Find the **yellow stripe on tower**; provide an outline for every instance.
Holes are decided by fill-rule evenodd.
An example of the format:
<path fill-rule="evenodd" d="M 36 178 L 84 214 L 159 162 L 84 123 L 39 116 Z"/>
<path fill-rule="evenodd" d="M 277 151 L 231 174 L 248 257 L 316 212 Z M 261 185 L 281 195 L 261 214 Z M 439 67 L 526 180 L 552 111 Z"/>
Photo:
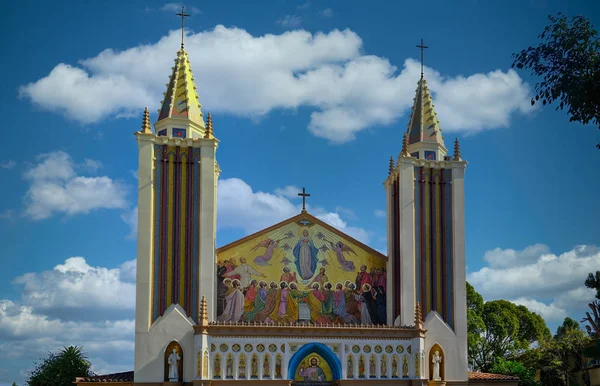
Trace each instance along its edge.
<path fill-rule="evenodd" d="M 172 295 L 173 267 L 173 232 L 174 226 L 173 222 L 174 216 L 173 217 L 174 191 L 174 183 L 175 179 L 174 172 L 175 155 L 171 152 L 172 148 L 169 148 L 168 162 L 169 166 L 167 187 L 168 191 L 168 214 L 167 220 L 168 224 L 167 237 L 167 273 L 166 296 L 166 307 L 168 308 L 172 303 L 173 296 Z"/>
<path fill-rule="evenodd" d="M 436 196 L 435 204 L 436 208 L 436 223 L 435 228 L 436 236 L 435 234 L 436 244 L 436 271 L 435 275 L 436 279 L 436 296 L 437 312 L 441 315 L 443 315 L 442 310 L 443 310 L 442 291 L 442 283 L 441 276 L 442 278 L 441 259 L 441 247 L 442 249 L 441 240 L 441 197 L 442 191 L 440 181 L 441 176 L 437 174 L 435 188 Z"/>
<path fill-rule="evenodd" d="M 186 269 L 186 251 L 185 247 L 186 233 L 186 222 L 187 218 L 186 213 L 186 204 L 187 168 L 187 153 L 183 152 L 181 154 L 181 165 L 180 194 L 180 219 L 179 232 L 180 236 L 179 243 L 179 252 L 180 272 L 179 276 L 180 280 L 179 289 L 180 293 L 179 300 L 180 305 L 185 308 L 185 293 L 186 279 L 185 275 Z"/>
<path fill-rule="evenodd" d="M 431 294 L 431 233 L 430 228 L 431 224 L 430 211 L 431 213 L 430 201 L 431 191 L 429 182 L 431 178 L 430 173 L 426 172 L 425 175 L 425 181 L 424 188 L 425 186 L 424 218 L 423 218 L 425 229 L 425 259 L 426 263 L 425 272 L 425 303 L 424 307 L 426 311 L 425 316 L 430 312 L 432 307 Z"/>

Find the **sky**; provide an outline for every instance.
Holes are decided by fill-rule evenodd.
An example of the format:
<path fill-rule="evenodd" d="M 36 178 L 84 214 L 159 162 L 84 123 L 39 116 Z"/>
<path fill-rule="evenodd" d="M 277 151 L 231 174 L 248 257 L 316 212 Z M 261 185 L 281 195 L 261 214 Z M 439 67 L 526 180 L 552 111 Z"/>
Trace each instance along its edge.
<path fill-rule="evenodd" d="M 511 70 L 511 54 L 535 44 L 550 14 L 584 15 L 600 28 L 600 4 L 593 1 L 516 0 L 492 2 L 474 0 L 414 2 L 309 0 L 251 2 L 227 0 L 216 2 L 185 2 L 191 17 L 186 20 L 186 44 L 204 112 L 212 112 L 216 138 L 220 140 L 217 158 L 222 171 L 218 187 L 217 242 L 220 246 L 299 213 L 301 201 L 295 194 L 306 186 L 309 212 L 385 254 L 385 188 L 389 158 L 398 156 L 419 77 L 420 38 L 426 42 L 425 71 L 448 149 L 458 136 L 463 157 L 468 163 L 465 180 L 467 279 L 486 300 L 507 299 L 540 313 L 554 332 L 566 315 L 580 321 L 595 293 L 583 285 L 586 275 L 600 267 L 600 240 L 597 223 L 600 204 L 594 194 L 600 187 L 595 167 L 600 161 L 598 128 L 571 123 L 566 112 L 529 104 L 537 80 L 526 72 Z M 66 345 L 82 345 L 97 373 L 133 370 L 137 144 L 132 133 L 140 128 L 143 109 L 148 106 L 154 121 L 180 41 L 179 20 L 174 15 L 181 4 L 156 1 L 71 2 L 34 1 L 8 2 L 2 5 L 0 29 L 3 51 L 0 113 L 3 117 L 4 145 L 0 155 L 0 346 L 0 384 L 22 383 L 39 358 Z"/>

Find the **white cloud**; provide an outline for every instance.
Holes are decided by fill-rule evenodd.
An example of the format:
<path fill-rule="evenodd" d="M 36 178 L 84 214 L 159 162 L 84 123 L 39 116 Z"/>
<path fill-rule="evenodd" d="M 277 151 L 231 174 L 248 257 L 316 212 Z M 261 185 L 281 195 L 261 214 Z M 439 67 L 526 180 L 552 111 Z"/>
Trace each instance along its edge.
<path fill-rule="evenodd" d="M 292 185 L 288 185 L 283 188 L 278 188 L 275 190 L 275 194 L 281 196 L 285 197 L 289 199 L 297 199 L 301 197 L 297 194 L 302 192 L 302 189 L 297 187 L 297 186 Z"/>
<path fill-rule="evenodd" d="M 376 210 L 375 209 L 374 214 L 376 217 L 385 218 L 386 216 L 386 212 L 383 210 Z"/>
<path fill-rule="evenodd" d="M 121 267 L 110 269 L 90 266 L 83 257 L 71 257 L 62 264 L 56 265 L 52 270 L 39 273 L 27 273 L 14 279 L 13 283 L 22 286 L 22 302 L 30 307 L 45 314 L 59 315 L 70 310 L 86 311 L 101 309 L 103 313 L 109 310 L 133 311 L 135 304 L 135 273 L 135 261 L 125 262 Z"/>
<path fill-rule="evenodd" d="M 134 239 L 137 237 L 138 223 L 138 206 L 121 214 L 121 219 L 130 227 L 130 232 L 127 237 L 129 239 Z"/>
<path fill-rule="evenodd" d="M 14 279 L 13 283 L 21 289 L 21 302 L 0 298 L 0 362 L 7 366 L 11 382 L 26 377 L 34 362 L 47 355 L 49 351 L 59 350 L 64 346 L 73 345 L 82 346 L 93 365 L 93 370 L 102 373 L 130 370 L 133 366 L 135 285 L 135 260 L 127 261 L 115 268 L 90 266 L 82 257 L 72 257 L 57 265 L 51 271 L 31 272 Z"/>
<path fill-rule="evenodd" d="M 278 19 L 276 23 L 286 28 L 296 28 L 300 26 L 302 22 L 302 18 L 300 16 L 296 15 L 286 15 Z"/>
<path fill-rule="evenodd" d="M 281 193 L 292 189 L 288 187 L 276 190 L 275 194 L 264 192 L 254 192 L 250 186 L 242 180 L 237 178 L 219 180 L 218 189 L 218 200 L 217 223 L 220 228 L 239 228 L 249 233 L 263 229 L 300 213 L 301 204 L 296 205 L 291 203 L 287 197 Z M 364 243 L 368 243 L 372 234 L 362 228 L 350 226 L 341 218 L 339 213 L 327 211 L 321 208 L 307 205 L 307 209 L 311 214 Z"/>
<path fill-rule="evenodd" d="M 558 307 L 553 303 L 548 305 L 542 302 L 529 298 L 518 298 L 512 301 L 516 304 L 522 305 L 526 306 L 529 310 L 534 312 L 543 317 L 546 322 L 562 322 L 567 315 L 567 311 L 563 308 Z"/>
<path fill-rule="evenodd" d="M 99 161 L 91 159 L 85 159 L 81 167 L 83 170 L 91 173 L 95 173 L 100 169 L 103 167 L 102 163 Z"/>
<path fill-rule="evenodd" d="M 310 1 L 308 1 L 304 3 L 297 6 L 297 9 L 301 10 L 309 8 L 311 4 Z"/>
<path fill-rule="evenodd" d="M 37 162 L 25 172 L 24 177 L 30 184 L 29 188 L 25 196 L 25 215 L 34 219 L 45 219 L 56 213 L 64 213 L 71 215 L 82 213 L 88 213 L 93 210 L 104 208 L 108 209 L 125 208 L 127 204 L 125 199 L 126 189 L 124 185 L 105 176 L 95 177 L 86 177 L 76 175 L 75 169 L 97 169 L 101 165 L 98 161 L 88 160 L 78 166 L 67 153 L 60 151 L 40 155 L 36 158 Z"/>
<path fill-rule="evenodd" d="M 177 3 L 171 2 L 169 3 L 165 3 L 160 9 L 161 11 L 166 12 L 180 13 L 182 8 L 183 3 Z M 186 13 L 199 14 L 201 13 L 199 9 L 197 7 L 193 6 L 186 6 L 185 11 Z"/>
<path fill-rule="evenodd" d="M 407 58 L 399 72 L 386 58 L 362 54 L 362 39 L 349 29 L 313 34 L 303 30 L 288 31 L 277 35 L 254 36 L 242 29 L 217 25 L 214 29 L 186 36 L 186 46 L 194 69 L 200 95 L 205 109 L 217 112 L 257 118 L 275 109 L 294 109 L 304 106 L 314 109 L 306 125 L 312 134 L 341 144 L 355 138 L 356 134 L 369 127 L 395 123 L 411 106 L 420 72 L 420 63 Z M 82 123 L 93 123 L 110 117 L 140 115 L 144 106 L 158 106 L 180 37 L 179 31 L 173 31 L 155 43 L 137 46 L 120 52 L 108 49 L 94 57 L 83 60 L 76 67 L 61 62 L 46 77 L 20 87 L 20 95 L 45 109 L 57 111 Z M 467 76 L 445 77 L 433 69 L 426 68 L 427 78 L 435 98 L 435 105 L 443 129 L 449 132 L 455 131 L 474 132 L 507 126 L 513 114 L 533 111 L 528 99 L 529 87 L 514 70 L 499 70 Z M 290 18 L 286 24 L 295 23 Z"/>
<path fill-rule="evenodd" d="M 321 11 L 320 14 L 322 17 L 329 18 L 333 16 L 333 10 L 330 8 L 328 8 Z"/>
<path fill-rule="evenodd" d="M 0 164 L 0 169 L 5 169 L 9 170 L 14 168 L 15 167 L 17 163 L 15 161 L 11 160 L 6 160 L 8 161 L 1 161 Z"/>
<path fill-rule="evenodd" d="M 600 265 L 600 249 L 592 245 L 577 246 L 572 250 L 558 255 L 551 253 L 549 248 L 542 244 L 536 244 L 519 251 L 497 248 L 486 253 L 484 258 L 490 265 L 475 272 L 468 273 L 467 279 L 486 300 L 505 299 L 524 305 L 537 312 L 550 322 L 556 322 L 568 315 L 578 320 L 582 316 L 587 304 L 594 300 L 595 291 L 585 288 L 584 282 L 590 272 L 595 272 Z"/>

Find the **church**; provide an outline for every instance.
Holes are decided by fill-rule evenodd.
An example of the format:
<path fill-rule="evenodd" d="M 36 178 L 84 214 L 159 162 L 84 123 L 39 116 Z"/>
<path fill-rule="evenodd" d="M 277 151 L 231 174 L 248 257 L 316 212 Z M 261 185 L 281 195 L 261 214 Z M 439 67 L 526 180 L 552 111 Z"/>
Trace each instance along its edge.
<path fill-rule="evenodd" d="M 153 130 L 147 107 L 144 112 L 141 129 L 135 133 L 139 151 L 137 260 L 134 369 L 130 372 L 75 379 L 77 384 L 114 383 L 125 385 L 397 385 L 517 385 L 518 378 L 468 371 L 464 203 L 464 181 L 467 162 L 461 157 L 458 139 L 449 155 L 425 78 L 416 79 L 416 93 L 406 132 L 398 145 L 399 157 L 390 159 L 388 169 L 380 174 L 386 194 L 387 255 L 380 253 L 310 214 L 305 208 L 306 191 L 302 191 L 303 209 L 295 216 L 227 245 L 216 247 L 217 190 L 220 171 L 217 161 L 218 135 L 210 113 L 204 116 L 191 66 L 183 41 L 176 57 Z"/>

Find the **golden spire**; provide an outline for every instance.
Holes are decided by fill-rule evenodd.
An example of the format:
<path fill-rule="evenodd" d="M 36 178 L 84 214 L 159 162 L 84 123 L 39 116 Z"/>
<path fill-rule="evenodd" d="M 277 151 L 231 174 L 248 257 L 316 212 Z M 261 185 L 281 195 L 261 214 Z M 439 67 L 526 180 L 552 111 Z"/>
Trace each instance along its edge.
<path fill-rule="evenodd" d="M 415 327 L 421 329 L 422 327 L 422 310 L 419 302 L 417 300 L 415 308 L 415 317 L 414 319 Z"/>
<path fill-rule="evenodd" d="M 206 297 L 203 295 L 201 300 L 199 314 L 199 321 L 201 326 L 208 326 L 209 322 L 208 323 L 207 308 L 207 304 Z"/>
<path fill-rule="evenodd" d="M 408 151 L 408 135 L 406 132 L 403 137 L 402 144 L 402 149 L 400 155 L 402 157 L 410 157 L 410 155 Z"/>
<path fill-rule="evenodd" d="M 454 147 L 454 151 L 453 160 L 456 161 L 461 161 L 460 149 L 460 145 L 457 137 L 455 140 Z"/>
<path fill-rule="evenodd" d="M 204 138 L 211 139 L 209 138 L 214 138 L 214 135 L 213 126 L 211 113 L 209 112 L 207 116 L 207 120 L 205 136 Z"/>
<path fill-rule="evenodd" d="M 148 107 L 145 107 L 144 114 L 143 112 L 143 116 L 142 127 L 141 125 L 142 130 L 139 132 L 146 134 L 150 134 L 152 133 L 150 123 L 150 119 Z"/>
<path fill-rule="evenodd" d="M 182 6 L 181 11 L 181 13 L 177 13 L 176 15 L 179 16 L 181 16 L 181 49 L 185 48 L 184 47 L 184 19 L 185 17 L 189 17 L 190 15 L 185 13 L 184 10 L 184 6 Z"/>
<path fill-rule="evenodd" d="M 395 167 L 394 165 L 394 162 L 393 157 L 390 157 L 389 166 L 389 174 L 390 176 L 393 172 Z"/>

